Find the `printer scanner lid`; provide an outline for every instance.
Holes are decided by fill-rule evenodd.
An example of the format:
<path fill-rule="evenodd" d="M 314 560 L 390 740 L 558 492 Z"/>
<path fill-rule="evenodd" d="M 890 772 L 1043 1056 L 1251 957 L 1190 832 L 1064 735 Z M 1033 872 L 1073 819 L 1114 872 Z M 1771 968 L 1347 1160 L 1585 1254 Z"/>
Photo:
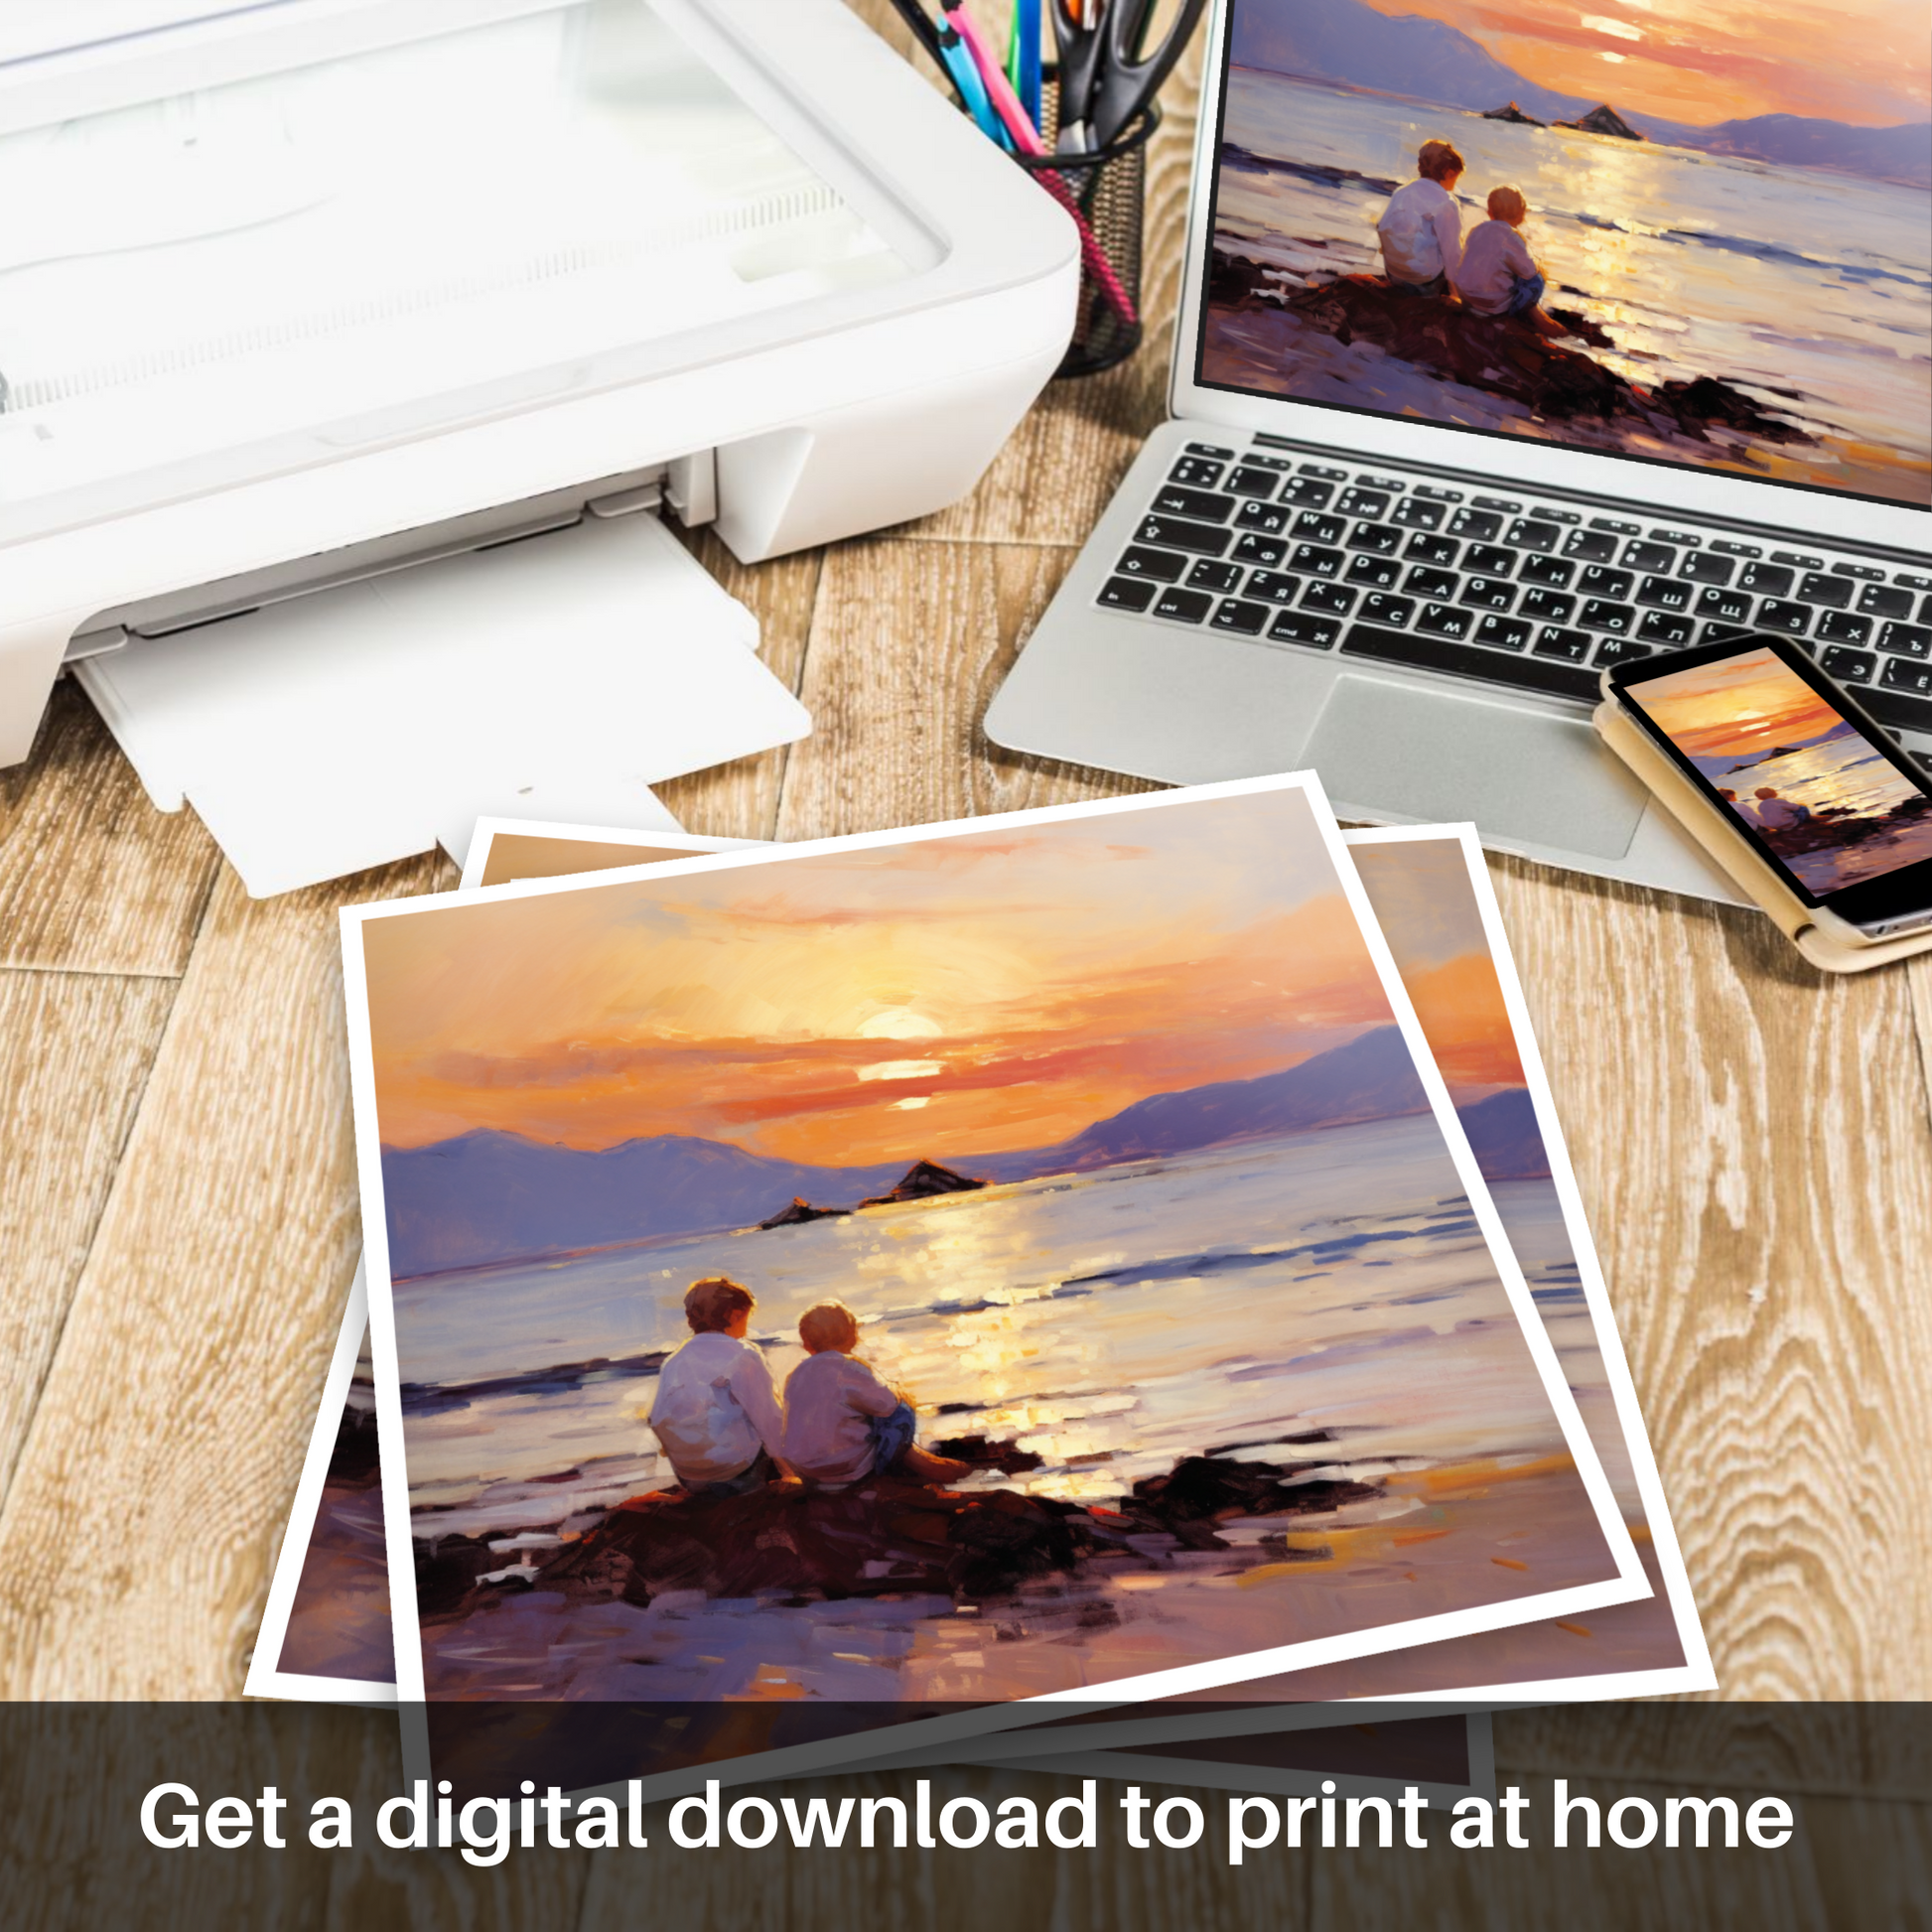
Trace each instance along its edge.
<path fill-rule="evenodd" d="M 340 458 L 349 453 L 822 332 L 921 298 L 953 246 L 823 115 L 824 75 L 851 52 L 842 8 L 717 0 L 99 0 L 84 7 L 27 1 L 0 31 L 0 546 Z"/>

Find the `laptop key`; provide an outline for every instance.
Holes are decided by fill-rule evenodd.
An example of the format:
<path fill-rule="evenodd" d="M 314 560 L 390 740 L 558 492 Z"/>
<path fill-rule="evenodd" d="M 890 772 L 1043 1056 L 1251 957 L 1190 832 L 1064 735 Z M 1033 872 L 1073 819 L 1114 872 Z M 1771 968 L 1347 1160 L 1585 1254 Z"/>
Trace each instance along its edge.
<path fill-rule="evenodd" d="M 1285 612 L 1276 617 L 1268 632 L 1270 638 L 1317 648 L 1331 648 L 1341 631 L 1341 624 L 1336 620 L 1301 612 Z"/>
<path fill-rule="evenodd" d="M 1651 652 L 1649 647 L 1624 637 L 1610 637 L 1602 640 L 1597 646 L 1593 660 L 1596 666 L 1607 666 L 1649 656 Z"/>
<path fill-rule="evenodd" d="M 1516 553 L 1504 547 L 1483 543 L 1471 543 L 1463 553 L 1462 564 L 1464 569 L 1487 577 L 1504 578 L 1510 576 L 1517 560 Z"/>
<path fill-rule="evenodd" d="M 1226 553 L 1232 535 L 1227 529 L 1164 515 L 1148 515 L 1136 532 L 1137 543 L 1164 547 L 1199 555 L 1220 556 Z"/>
<path fill-rule="evenodd" d="M 1224 472 L 1222 463 L 1194 456 L 1182 456 L 1169 473 L 1169 482 L 1192 487 L 1212 488 L 1220 484 Z"/>
<path fill-rule="evenodd" d="M 1800 581 L 1796 595 L 1802 602 L 1835 610 L 1844 610 L 1850 606 L 1856 585 L 1844 577 L 1813 572 L 1806 574 Z"/>
<path fill-rule="evenodd" d="M 1323 544 L 1334 544 L 1340 541 L 1347 528 L 1345 520 L 1336 515 L 1305 511 L 1295 521 L 1291 534 L 1298 538 Z"/>
<path fill-rule="evenodd" d="M 1661 576 L 1649 576 L 1644 579 L 1637 591 L 1635 601 L 1641 606 L 1672 612 L 1688 611 L 1692 600 L 1693 587 L 1683 581 Z"/>
<path fill-rule="evenodd" d="M 1585 595 L 1619 600 L 1628 596 L 1634 581 L 1633 576 L 1628 572 L 1591 565 L 1583 569 L 1577 588 Z"/>
<path fill-rule="evenodd" d="M 1416 562 L 1445 567 L 1452 565 L 1459 554 L 1460 546 L 1456 540 L 1445 536 L 1427 533 L 1417 533 L 1410 538 L 1404 553 L 1405 557 Z"/>
<path fill-rule="evenodd" d="M 1379 518 L 1387 511 L 1391 495 L 1383 490 L 1352 486 L 1344 490 L 1335 504 L 1336 511 L 1341 515 L 1372 518 Z"/>
<path fill-rule="evenodd" d="M 1913 598 L 1910 591 L 1879 585 L 1866 584 L 1861 591 L 1856 607 L 1859 613 L 1884 619 L 1906 619 L 1912 615 Z"/>
<path fill-rule="evenodd" d="M 1296 544 L 1290 555 L 1289 564 L 1292 569 L 1325 579 L 1335 578 L 1339 575 L 1345 558 L 1341 551 L 1306 542 Z"/>
<path fill-rule="evenodd" d="M 1619 637 L 1629 634 L 1634 626 L 1635 613 L 1631 607 L 1595 598 L 1585 601 L 1577 619 L 1580 624 L 1593 630 L 1607 632 Z"/>
<path fill-rule="evenodd" d="M 1278 472 L 1249 465 L 1243 465 L 1233 470 L 1227 477 L 1224 487 L 1235 494 L 1270 499 L 1275 496 L 1283 481 Z"/>
<path fill-rule="evenodd" d="M 1162 487 L 1156 494 L 1152 507 L 1154 511 L 1212 522 L 1225 522 L 1234 512 L 1236 500 L 1233 496 L 1190 488 L 1171 483 Z"/>
<path fill-rule="evenodd" d="M 1877 661 L 1873 653 L 1842 646 L 1834 646 L 1825 650 L 1819 661 L 1827 675 L 1846 683 L 1861 683 L 1869 679 Z"/>
<path fill-rule="evenodd" d="M 1531 555 L 1523 558 L 1518 573 L 1521 582 L 1557 589 L 1568 588 L 1577 568 L 1574 563 L 1558 557 Z"/>
<path fill-rule="evenodd" d="M 1820 641 L 1856 645 L 1862 645 L 1867 641 L 1873 621 L 1869 618 L 1839 611 L 1828 611 L 1821 616 L 1815 634 Z"/>
<path fill-rule="evenodd" d="M 1326 507 L 1334 492 L 1334 483 L 1300 475 L 1288 482 L 1280 490 L 1280 500 L 1286 503 L 1318 510 Z"/>
<path fill-rule="evenodd" d="M 1493 538 L 1503 526 L 1503 517 L 1495 512 L 1466 506 L 1457 509 L 1449 526 L 1450 534 L 1485 541 Z"/>
<path fill-rule="evenodd" d="M 1428 531 L 1440 530 L 1446 513 L 1446 504 L 1411 494 L 1397 505 L 1391 520 L 1404 527 Z"/>
<path fill-rule="evenodd" d="M 1706 622 L 1703 627 L 1699 641 L 1706 644 L 1740 640 L 1755 635 L 1752 625 L 1719 622 Z"/>
<path fill-rule="evenodd" d="M 1587 658 L 1591 642 L 1588 632 L 1547 624 L 1539 633 L 1533 648 L 1535 654 L 1563 659 L 1573 662 L 1582 662 Z"/>
<path fill-rule="evenodd" d="M 1435 635 L 1454 639 L 1466 638 L 1476 622 L 1473 613 L 1443 604 L 1430 603 L 1425 605 L 1416 625 L 1419 629 Z"/>
<path fill-rule="evenodd" d="M 1243 563 L 1272 567 L 1277 566 L 1287 557 L 1288 545 L 1284 542 L 1247 531 L 1238 537 L 1232 555 Z"/>
<path fill-rule="evenodd" d="M 1459 600 L 1462 604 L 1495 611 L 1507 611 L 1513 606 L 1516 594 L 1513 586 L 1489 578 L 1476 577 L 1468 579 L 1462 588 Z"/>
<path fill-rule="evenodd" d="M 1714 587 L 1703 588 L 1698 597 L 1696 612 L 1699 617 L 1718 621 L 1721 624 L 1741 626 L 1747 624 L 1751 613 L 1752 599 L 1741 591 Z"/>
<path fill-rule="evenodd" d="M 1563 546 L 1563 556 L 1587 563 L 1605 563 L 1615 556 L 1618 546 L 1616 537 L 1602 531 L 1587 529 L 1572 530 Z"/>
<path fill-rule="evenodd" d="M 1352 550 L 1371 552 L 1378 555 L 1394 555 L 1401 546 L 1402 532 L 1394 525 L 1363 522 L 1356 525 L 1347 539 L 1347 547 Z"/>
<path fill-rule="evenodd" d="M 1458 580 L 1449 572 L 1418 566 L 1410 570 L 1404 589 L 1427 599 L 1446 600 L 1453 598 L 1458 587 Z"/>
<path fill-rule="evenodd" d="M 1482 618 L 1475 632 L 1475 640 L 1482 645 L 1514 651 L 1523 649 L 1530 641 L 1533 626 L 1520 619 L 1490 614 Z"/>
<path fill-rule="evenodd" d="M 1244 572 L 1239 564 L 1222 560 L 1199 559 L 1188 572 L 1185 581 L 1189 588 L 1203 589 L 1220 594 L 1232 593 L 1240 584 Z"/>
<path fill-rule="evenodd" d="M 1117 576 L 1111 578 L 1103 585 L 1097 600 L 1102 606 L 1136 612 L 1145 612 L 1153 601 L 1159 588 L 1158 583 L 1145 579 L 1136 580 Z"/>
<path fill-rule="evenodd" d="M 1232 460 L 1236 454 L 1233 449 L 1199 442 L 1189 442 L 1184 447 L 1188 454 L 1224 461 Z"/>
<path fill-rule="evenodd" d="M 1692 583 L 1719 586 L 1728 585 L 1735 570 L 1735 562 L 1728 557 L 1694 550 L 1684 556 L 1679 568 L 1679 575 Z"/>
<path fill-rule="evenodd" d="M 1889 691 L 1902 691 L 1922 696 L 1932 696 L 1932 661 L 1920 662 L 1894 657 L 1886 660 L 1880 678 L 1881 685 Z"/>
<path fill-rule="evenodd" d="M 1357 595 L 1355 591 L 1337 585 L 1317 582 L 1310 584 L 1303 596 L 1300 609 L 1341 616 L 1345 616 L 1352 608 Z"/>
<path fill-rule="evenodd" d="M 1681 645 L 1689 642 L 1696 627 L 1694 620 L 1678 612 L 1653 610 L 1644 615 L 1635 633 L 1641 640 L 1660 645 Z"/>
<path fill-rule="evenodd" d="M 1860 690 L 1860 702 L 1878 722 L 1893 730 L 1911 730 L 1932 735 L 1932 701 L 1896 690 L 1867 685 Z"/>
<path fill-rule="evenodd" d="M 1653 573 L 1670 571 L 1677 562 L 1677 550 L 1666 544 L 1647 541 L 1632 541 L 1626 546 L 1622 560 L 1624 565 L 1633 570 Z"/>
<path fill-rule="evenodd" d="M 1116 573 L 1120 576 L 1149 578 L 1159 582 L 1176 582 L 1187 572 L 1187 558 L 1181 555 L 1143 548 L 1130 548 L 1121 558 L 1116 566 Z"/>
<path fill-rule="evenodd" d="M 1394 587 L 1401 574 L 1401 564 L 1393 558 L 1371 555 L 1358 555 L 1351 561 L 1346 574 L 1346 581 L 1351 584 L 1368 586 L 1377 589 L 1384 590 Z"/>
<path fill-rule="evenodd" d="M 1217 607 L 1212 621 L 1215 628 L 1247 635 L 1260 635 L 1271 614 L 1270 607 L 1264 604 L 1235 599 L 1226 599 Z"/>
<path fill-rule="evenodd" d="M 1511 524 L 1504 540 L 1512 546 L 1540 553 L 1553 551 L 1563 534 L 1562 529 L 1555 523 L 1534 518 L 1520 518 Z"/>
<path fill-rule="evenodd" d="M 1250 574 L 1246 590 L 1248 596 L 1277 605 L 1292 604 L 1307 580 L 1298 576 L 1267 570 L 1258 570 Z"/>
<path fill-rule="evenodd" d="M 1756 617 L 1757 624 L 1762 628 L 1775 630 L 1796 636 L 1804 635 L 1809 626 L 1811 612 L 1808 606 L 1793 601 L 1767 598 L 1760 603 Z"/>
<path fill-rule="evenodd" d="M 1533 621 L 1560 624 L 1566 622 L 1574 612 L 1576 600 L 1570 596 L 1542 588 L 1532 588 L 1524 594 L 1518 608 L 1519 615 Z"/>
<path fill-rule="evenodd" d="M 1893 622 L 1882 625 L 1878 639 L 1879 647 L 1887 652 L 1921 659 L 1932 657 L 1932 627 Z"/>
<path fill-rule="evenodd" d="M 1428 629 L 1426 621 L 1418 632 L 1389 631 L 1359 621 L 1350 627 L 1342 645 L 1343 653 L 1422 668 L 1451 672 L 1496 684 L 1582 699 L 1594 699 L 1598 694 L 1598 677 L 1586 667 L 1532 654 L 1510 655 L 1441 634 L 1421 634 Z M 1450 616 L 1466 618 L 1467 613 L 1449 612 Z"/>
<path fill-rule="evenodd" d="M 1235 519 L 1240 528 L 1257 530 L 1267 534 L 1280 534 L 1287 529 L 1292 517 L 1292 511 L 1283 505 L 1270 503 L 1250 497 L 1242 502 Z"/>
<path fill-rule="evenodd" d="M 1414 617 L 1416 606 L 1410 598 L 1373 593 L 1363 600 L 1360 616 L 1367 621 L 1385 626 L 1399 628 L 1407 625 Z"/>
<path fill-rule="evenodd" d="M 1154 616 L 1188 623 L 1200 623 L 1206 619 L 1213 605 L 1213 598 L 1206 593 L 1171 586 L 1162 590 L 1153 608 Z"/>
<path fill-rule="evenodd" d="M 1738 588 L 1771 597 L 1782 597 L 1789 593 L 1794 581 L 1793 570 L 1753 560 L 1746 565 L 1738 581 Z"/>

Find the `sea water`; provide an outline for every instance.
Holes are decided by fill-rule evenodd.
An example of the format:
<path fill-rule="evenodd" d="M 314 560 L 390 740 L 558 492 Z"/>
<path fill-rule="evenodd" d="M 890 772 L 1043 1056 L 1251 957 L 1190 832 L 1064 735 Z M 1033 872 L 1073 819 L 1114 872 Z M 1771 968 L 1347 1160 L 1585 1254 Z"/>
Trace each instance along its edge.
<path fill-rule="evenodd" d="M 1215 237 L 1236 252 L 1304 273 L 1381 271 L 1375 228 L 1393 185 L 1415 178 L 1415 152 L 1426 138 L 1449 139 L 1469 164 L 1456 192 L 1466 238 L 1494 186 L 1516 186 L 1531 206 L 1524 236 L 1552 284 L 1545 306 L 1575 306 L 1605 326 L 1618 347 L 1588 352 L 1629 379 L 1647 385 L 1711 374 L 1760 390 L 1813 435 L 1888 453 L 1919 473 L 1895 487 L 1922 501 L 1932 433 L 1924 401 L 1932 352 L 1932 260 L 1924 191 L 1865 179 L 1580 133 L 1488 121 L 1475 114 L 1236 69 L 1231 75 L 1225 138 L 1259 155 L 1367 180 L 1221 168 Z"/>
<path fill-rule="evenodd" d="M 1356 1475 L 1477 1456 L 1550 1453 L 1562 1440 L 1491 1257 L 1433 1117 L 1422 1116 L 1024 1182 L 791 1227 L 713 1234 L 424 1278 L 394 1292 L 412 1499 L 418 1534 L 536 1531 L 673 1480 L 645 1425 L 660 1357 L 687 1336 L 681 1298 L 693 1279 L 726 1272 L 758 1295 L 753 1331 L 779 1383 L 801 1359 L 795 1321 L 815 1301 L 841 1299 L 866 1321 L 859 1352 L 917 1402 L 923 1441 L 982 1434 L 1041 1457 L 1029 1473 L 971 1480 L 1100 1501 L 1210 1448 L 1279 1460 L 1333 1459 Z M 1540 1310 L 1598 1441 L 1613 1449 L 1601 1368 L 1554 1191 L 1546 1180 L 1502 1183 L 1495 1191 Z M 1321 1431 L 1329 1445 L 1289 1447 L 1283 1439 Z"/>

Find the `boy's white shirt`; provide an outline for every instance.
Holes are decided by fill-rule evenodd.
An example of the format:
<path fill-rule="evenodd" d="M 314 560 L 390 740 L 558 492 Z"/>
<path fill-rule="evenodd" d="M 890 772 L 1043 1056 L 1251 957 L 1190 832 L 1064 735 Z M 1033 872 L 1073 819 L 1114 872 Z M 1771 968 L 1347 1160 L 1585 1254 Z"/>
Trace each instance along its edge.
<path fill-rule="evenodd" d="M 760 1448 L 779 1455 L 783 1420 L 768 1367 L 757 1345 L 715 1330 L 692 1335 L 664 1363 L 648 1421 L 681 1482 L 728 1480 L 754 1463 Z"/>
<path fill-rule="evenodd" d="M 1499 314 L 1507 307 L 1518 280 L 1526 280 L 1541 272 L 1519 230 L 1508 222 L 1491 216 L 1472 229 L 1464 245 L 1461 263 L 1452 280 L 1465 304 L 1479 314 Z"/>
<path fill-rule="evenodd" d="M 785 1385 L 784 1459 L 802 1476 L 839 1483 L 856 1480 L 871 1471 L 873 1449 L 867 1418 L 891 1415 L 901 1399 L 869 1364 L 828 1348 L 813 1355 L 793 1370 Z"/>
<path fill-rule="evenodd" d="M 1395 192 L 1377 224 L 1386 267 L 1392 278 L 1413 283 L 1426 283 L 1441 273 L 1453 280 L 1462 258 L 1459 210 L 1453 199 L 1438 182 L 1424 178 L 1409 183 Z"/>

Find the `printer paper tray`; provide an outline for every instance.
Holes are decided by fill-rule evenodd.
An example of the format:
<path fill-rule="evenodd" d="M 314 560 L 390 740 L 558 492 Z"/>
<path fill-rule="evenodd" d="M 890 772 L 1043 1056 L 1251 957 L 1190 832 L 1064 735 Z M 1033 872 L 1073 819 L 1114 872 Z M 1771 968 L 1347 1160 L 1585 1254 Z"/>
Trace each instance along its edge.
<path fill-rule="evenodd" d="M 651 783 L 795 740 L 809 732 L 809 715 L 756 656 L 757 620 L 707 575 L 651 514 L 606 519 L 383 575 L 84 659 L 73 668 L 162 810 L 193 803 L 254 896 L 267 897 L 443 846 L 462 861 L 476 818 L 488 814 L 645 827 L 663 822 Z"/>

